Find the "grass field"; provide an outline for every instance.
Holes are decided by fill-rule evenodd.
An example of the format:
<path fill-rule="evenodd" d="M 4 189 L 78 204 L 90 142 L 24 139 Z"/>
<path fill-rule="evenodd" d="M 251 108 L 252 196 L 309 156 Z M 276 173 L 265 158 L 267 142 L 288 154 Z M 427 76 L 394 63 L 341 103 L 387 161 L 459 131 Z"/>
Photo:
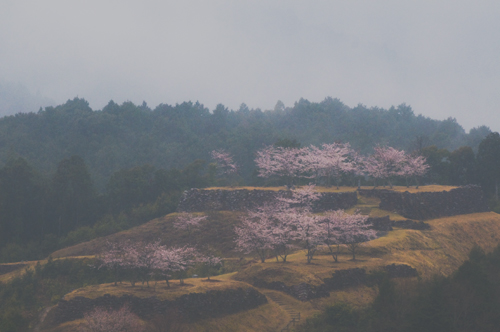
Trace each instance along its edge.
<path fill-rule="evenodd" d="M 186 279 L 186 286 L 180 286 L 178 281 L 171 281 L 172 287 L 168 289 L 164 281 L 158 283 L 155 290 L 152 282 L 150 288 L 138 286 L 132 287 L 127 282 L 117 286 L 110 284 L 91 286 L 76 290 L 66 296 L 65 300 L 77 296 L 83 296 L 93 298 L 107 294 L 119 295 L 127 294 L 143 297 L 155 296 L 162 299 L 172 299 L 190 292 L 205 292 L 211 289 L 220 289 L 242 287 L 249 287 L 254 277 L 267 281 L 281 281 L 290 286 L 303 282 L 319 286 L 323 278 L 329 277 L 337 270 L 360 267 L 370 271 L 392 263 L 407 264 L 417 269 L 421 277 L 428 278 L 435 274 L 448 275 L 467 259 L 469 251 L 476 244 L 489 251 L 500 242 L 500 215 L 490 212 L 435 219 L 428 222 L 432 228 L 424 231 L 399 229 L 390 232 L 386 235 L 363 245 L 360 249 L 356 260 L 352 261 L 349 253 L 343 252 L 339 257 L 339 262 L 335 263 L 324 247 L 320 250 L 311 264 L 307 264 L 304 251 L 293 252 L 288 258 L 286 263 L 277 262 L 271 257 L 264 263 L 254 261 L 239 272 L 213 277 L 221 282 L 207 283 L 200 279 Z M 269 303 L 253 310 L 215 319 L 206 320 L 184 326 L 184 331 L 273 331 L 286 325 L 287 321 L 287 312 L 269 297 L 278 298 L 287 303 L 287 307 L 301 313 L 303 319 L 318 313 L 326 306 L 341 301 L 350 303 L 356 306 L 361 306 L 371 302 L 376 295 L 376 288 L 364 286 L 330 293 L 330 297 L 301 302 L 283 293 L 264 289 L 258 290 L 268 296 Z M 73 324 L 66 324 L 66 329 L 58 330 L 68 332 Z"/>
<path fill-rule="evenodd" d="M 241 213 L 225 211 L 207 214 L 209 218 L 200 231 L 190 234 L 174 229 L 172 225 L 177 214 L 165 216 L 129 230 L 54 252 L 53 257 L 67 257 L 93 255 L 103 249 L 106 240 L 117 241 L 132 240 L 152 241 L 159 238 L 173 245 L 202 243 L 214 247 L 230 262 L 245 262 L 237 267 L 235 272 L 215 277 L 219 282 L 206 282 L 201 279 L 186 279 L 183 287 L 178 280 L 171 281 L 172 288 L 167 288 L 164 281 L 158 282 L 155 289 L 153 281 L 148 289 L 137 284 L 134 288 L 127 282 L 117 286 L 110 284 L 88 286 L 66 294 L 65 299 L 81 296 L 93 298 L 108 294 L 119 296 L 125 294 L 141 297 L 155 296 L 161 299 L 173 299 L 186 293 L 251 286 L 255 277 L 268 282 L 280 281 L 289 286 L 304 282 L 314 285 L 321 285 L 323 279 L 329 277 L 337 270 L 359 267 L 371 271 L 393 263 L 409 265 L 417 269 L 419 276 L 425 279 L 437 274 L 450 275 L 466 260 L 472 247 L 478 245 L 488 252 L 500 243 L 500 215 L 492 212 L 446 217 L 426 221 L 432 229 L 421 231 L 396 228 L 382 236 L 361 246 L 354 262 L 345 250 L 339 255 L 339 262 L 335 263 L 325 247 L 320 249 L 311 264 L 307 264 L 305 251 L 297 251 L 288 256 L 286 263 L 278 262 L 271 256 L 263 264 L 256 257 L 247 256 L 242 260 L 237 259 L 241 256 L 230 244 L 234 236 L 233 228 Z M 324 307 L 341 301 L 360 306 L 370 303 L 378 293 L 376 287 L 361 286 L 331 293 L 329 297 L 302 302 L 281 292 L 263 289 L 257 289 L 267 296 L 269 303 L 252 310 L 214 319 L 210 319 L 182 326 L 182 331 L 276 331 L 285 326 L 289 320 L 289 314 L 275 299 L 301 314 L 302 320 L 320 312 Z M 360 211 L 371 216 L 390 216 L 391 220 L 405 219 L 398 214 L 378 209 L 379 199 L 359 196 L 358 205 L 347 212 Z M 46 332 L 65 332 L 76 331 L 79 321 L 65 323 Z M 450 190 L 455 187 L 433 186 L 422 186 L 417 191 L 436 191 Z M 10 279 L 22 270 L 0 276 L 0 281 Z M 284 188 L 260 188 L 246 187 L 245 189 L 279 190 Z M 407 187 L 394 187 L 394 191 L 407 191 Z M 336 191 L 336 188 L 317 188 L 321 191 Z M 341 188 L 340 191 L 354 190 L 357 188 Z M 27 262 L 31 267 L 37 262 Z M 241 188 L 228 188 L 232 190 Z"/>

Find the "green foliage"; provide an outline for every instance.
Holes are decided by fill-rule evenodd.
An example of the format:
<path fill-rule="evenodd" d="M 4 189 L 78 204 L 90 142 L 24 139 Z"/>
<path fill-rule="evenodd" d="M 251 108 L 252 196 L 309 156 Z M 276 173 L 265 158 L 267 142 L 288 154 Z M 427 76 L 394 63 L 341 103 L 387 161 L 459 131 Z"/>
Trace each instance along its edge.
<path fill-rule="evenodd" d="M 343 303 L 339 303 L 329 307 L 325 311 L 325 317 L 326 323 L 330 325 L 335 327 L 337 331 L 348 331 L 357 326 L 358 322 L 358 313 L 348 304 Z"/>
<path fill-rule="evenodd" d="M 449 159 L 450 152 L 446 149 L 440 149 L 434 145 L 432 146 L 426 147 L 420 150 L 420 154 L 426 158 L 426 163 L 431 167 L 425 176 L 424 181 L 430 183 L 449 184 L 450 164 Z"/>
<path fill-rule="evenodd" d="M 95 218 L 97 199 L 95 191 L 84 161 L 80 156 L 73 156 L 59 162 L 58 167 L 52 179 L 50 190 L 51 190 L 51 199 L 50 204 L 53 213 L 52 218 L 58 220 L 57 227 L 57 234 L 60 235 L 69 231 L 69 230 L 89 224 Z"/>
<path fill-rule="evenodd" d="M 286 138 L 287 139 L 278 139 L 274 144 L 274 146 L 278 147 L 287 148 L 300 148 L 301 146 L 301 144 L 295 139 L 291 140 Z"/>
<path fill-rule="evenodd" d="M 139 106 L 127 101 L 120 106 L 112 101 L 100 111 L 92 111 L 85 100 L 76 98 L 56 107 L 48 107 L 36 113 L 20 114 L 0 119 L 0 162 L 6 163 L 11 155 L 23 157 L 45 174 L 51 174 L 56 170 L 60 161 L 73 155 L 81 156 L 85 162 L 98 190 L 103 192 L 109 179 L 115 172 L 147 164 L 161 169 L 184 168 L 195 159 L 208 160 L 210 151 L 223 148 L 235 157 L 235 161 L 242 166 L 239 173 L 247 183 L 252 179 L 254 152 L 266 145 L 270 145 L 280 140 L 295 143 L 300 142 L 304 145 L 340 142 L 348 142 L 357 150 L 364 153 L 369 152 L 377 144 L 385 144 L 400 149 L 410 149 L 416 137 L 426 137 L 427 144 L 452 150 L 464 145 L 471 145 L 474 149 L 489 131 L 487 127 L 474 128 L 468 136 L 454 118 L 439 121 L 416 115 L 408 105 L 403 104 L 386 110 L 359 105 L 351 109 L 337 99 L 328 98 L 316 104 L 302 99 L 289 109 L 279 105 L 276 110 L 264 111 L 257 109 L 250 109 L 244 105 L 237 111 L 232 111 L 219 104 L 212 113 L 201 104 L 188 102 L 175 105 L 161 104 L 152 110 L 145 105 Z"/>
<path fill-rule="evenodd" d="M 457 185 L 465 185 L 475 183 L 478 176 L 477 171 L 477 167 L 475 155 L 471 147 L 469 146 L 464 146 L 450 153 L 449 158 L 450 166 L 449 168 L 450 172 L 449 177 L 450 183 Z"/>
<path fill-rule="evenodd" d="M 34 270 L 28 269 L 22 276 L 14 278 L 9 282 L 5 284 L 0 283 L 0 331 L 26 331 L 31 330 L 38 319 L 38 314 L 40 309 L 54 304 L 66 294 L 76 288 L 82 287 L 86 285 L 99 284 L 112 281 L 111 273 L 105 270 L 100 270 L 92 267 L 93 260 L 87 259 L 80 260 L 76 259 L 54 260 L 50 258 L 46 265 L 36 265 Z"/>
<path fill-rule="evenodd" d="M 498 199 L 498 187 L 500 179 L 500 134 L 496 132 L 494 133 L 490 133 L 479 145 L 477 156 L 480 178 L 483 188 L 490 193 L 493 193 Z"/>

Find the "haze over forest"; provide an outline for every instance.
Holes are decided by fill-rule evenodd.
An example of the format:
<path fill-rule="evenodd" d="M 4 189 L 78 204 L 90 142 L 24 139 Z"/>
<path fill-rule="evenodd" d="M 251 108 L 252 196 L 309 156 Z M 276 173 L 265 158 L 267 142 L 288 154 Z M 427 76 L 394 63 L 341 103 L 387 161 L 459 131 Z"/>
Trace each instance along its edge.
<path fill-rule="evenodd" d="M 5 163 L 15 157 L 21 157 L 46 174 L 54 173 L 59 161 L 74 155 L 80 156 L 85 161 L 98 188 L 103 189 L 110 176 L 116 171 L 146 164 L 165 169 L 175 167 L 181 169 L 196 160 L 210 161 L 210 151 L 217 149 L 225 149 L 234 155 L 236 160 L 241 167 L 240 174 L 246 182 L 255 181 L 253 160 L 256 151 L 279 140 L 294 140 L 303 146 L 337 142 L 349 142 L 355 150 L 368 154 L 375 145 L 380 144 L 410 151 L 432 145 L 452 151 L 464 145 L 477 149 L 480 142 L 490 131 L 486 126 L 471 129 L 468 134 L 452 117 L 441 121 L 415 114 L 410 106 L 403 104 L 389 109 L 369 108 L 362 105 L 352 108 L 348 107 L 339 100 L 328 97 L 318 104 L 304 99 L 298 100 L 293 107 L 286 107 L 279 101 L 273 110 L 250 109 L 243 103 L 237 111 L 232 111 L 220 104 L 213 111 L 198 103 L 186 102 L 175 105 L 161 104 L 152 110 L 144 101 L 141 106 L 128 102 L 119 105 L 111 100 L 102 110 L 93 111 L 85 99 L 76 98 L 56 107 L 48 107 L 36 113 L 20 114 L 0 119 L 0 162 Z"/>
<path fill-rule="evenodd" d="M 140 105 L 144 99 L 152 108 L 164 102 L 172 105 L 186 101 L 199 102 L 213 110 L 219 102 L 236 111 L 243 102 L 250 108 L 272 109 L 279 99 L 289 108 L 301 98 L 318 103 L 327 96 L 336 97 L 351 108 L 359 103 L 371 107 L 387 108 L 404 103 L 411 106 L 418 114 L 441 120 L 453 116 L 467 130 L 485 124 L 495 131 L 500 131 L 499 104 L 500 68 L 498 60 L 500 53 L 500 4 L 494 0 L 475 1 L 338 1 L 230 1 L 224 0 L 208 1 L 194 0 L 184 1 L 106 2 L 91 0 L 79 3 L 60 1 L 7 0 L 0 3 L 0 84 L 23 85 L 33 94 L 50 98 L 54 103 L 37 102 L 29 111 L 36 111 L 40 106 L 57 105 L 77 96 L 85 98 L 93 109 L 102 109 L 111 99 L 120 104 L 128 100 Z"/>
<path fill-rule="evenodd" d="M 274 330 L 293 324 L 300 331 L 446 331 L 497 330 L 500 314 L 499 280 L 500 188 L 500 0 L 343 1 L 255 0 L 162 0 L 124 1 L 0 0 L 0 332 L 67 331 L 82 325 L 84 310 L 70 309 L 78 315 L 70 319 L 59 312 L 74 294 L 109 299 L 109 294 L 144 297 L 156 303 L 163 295 L 184 297 L 195 291 L 208 301 L 190 300 L 177 312 L 175 305 L 164 312 L 148 309 L 143 324 L 162 332 L 181 322 L 190 332 L 198 322 L 184 317 L 186 307 L 198 303 L 213 313 L 203 330 Z M 210 298 L 220 286 L 229 298 L 251 303 L 232 287 L 253 289 L 264 300 L 256 309 L 227 313 Z M 263 151 L 279 151 L 296 166 L 293 175 L 267 170 Z M 206 197 L 242 197 L 241 211 L 220 203 L 227 210 L 218 211 L 210 201 L 205 205 L 193 193 Z M 268 239 L 251 250 L 243 249 L 247 237 L 256 221 Z M 326 213 L 314 214 L 311 206 L 320 196 L 333 198 Z M 202 211 L 181 208 L 190 192 L 195 206 L 206 206 Z M 251 212 L 250 191 L 264 203 Z M 297 327 L 290 305 L 302 313 L 302 327 Z M 224 297 L 214 295 L 231 309 L 242 309 Z M 294 300 L 286 290 L 295 289 L 302 294 Z M 386 202 L 388 197 L 400 202 L 399 209 Z M 224 171 L 223 159 L 230 160 L 231 172 Z M 220 281 L 200 280 L 214 273 Z M 405 273 L 390 276 L 393 268 Z M 303 299 L 306 293 L 322 297 Z M 295 206 L 303 197 L 305 206 Z"/>

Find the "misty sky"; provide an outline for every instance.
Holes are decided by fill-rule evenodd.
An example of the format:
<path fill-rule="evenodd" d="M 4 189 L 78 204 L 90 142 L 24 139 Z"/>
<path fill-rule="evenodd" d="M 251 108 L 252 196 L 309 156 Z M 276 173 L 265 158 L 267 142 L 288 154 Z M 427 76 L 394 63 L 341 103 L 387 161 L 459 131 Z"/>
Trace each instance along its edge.
<path fill-rule="evenodd" d="M 53 100 L 58 104 L 76 96 L 85 98 L 93 109 L 102 109 L 111 99 L 119 103 L 128 100 L 141 104 L 144 99 L 152 108 L 160 103 L 174 104 L 186 101 L 199 101 L 212 110 L 219 102 L 234 110 L 244 102 L 251 108 L 272 109 L 279 99 L 289 106 L 302 97 L 317 103 L 328 96 L 338 98 L 352 108 L 359 103 L 386 108 L 403 103 L 410 104 L 416 113 L 438 119 L 453 117 L 466 129 L 484 124 L 497 132 L 500 128 L 500 1 L 426 0 L 365 1 L 347 0 L 338 1 L 208 0 L 192 1 L 144 0 L 140 1 L 0 0 L 0 81 L 23 85 L 33 93 Z"/>

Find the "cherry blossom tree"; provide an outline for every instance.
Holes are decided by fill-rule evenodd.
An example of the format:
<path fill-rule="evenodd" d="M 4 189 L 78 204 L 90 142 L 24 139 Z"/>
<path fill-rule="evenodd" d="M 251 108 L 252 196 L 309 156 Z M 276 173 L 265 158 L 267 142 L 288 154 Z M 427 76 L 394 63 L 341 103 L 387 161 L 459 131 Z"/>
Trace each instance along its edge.
<path fill-rule="evenodd" d="M 99 307 L 88 313 L 84 313 L 84 322 L 80 325 L 79 330 L 81 332 L 141 332 L 146 330 L 141 323 L 139 318 L 125 305 L 120 309 L 114 311 Z"/>
<path fill-rule="evenodd" d="M 152 243 L 144 244 L 146 243 L 137 243 L 137 250 L 138 254 L 135 262 L 135 266 L 139 272 L 142 284 L 146 283 L 149 289 L 149 281 L 151 277 L 155 272 L 159 264 L 159 257 L 157 253 L 161 248 L 160 242 L 159 240 Z"/>
<path fill-rule="evenodd" d="M 297 238 L 297 233 L 294 222 L 297 218 L 293 212 L 278 212 L 273 216 L 274 222 L 271 228 L 271 236 L 273 245 L 273 249 L 278 262 L 280 257 L 283 263 L 285 263 L 287 258 L 291 251 L 297 248 L 297 246 L 294 242 Z"/>
<path fill-rule="evenodd" d="M 297 237 L 301 242 L 303 247 L 306 251 L 307 263 L 310 264 L 313 259 L 313 257 L 317 250 L 318 245 L 322 244 L 322 236 L 321 229 L 319 223 L 320 219 L 316 216 L 311 213 L 299 213 L 293 217 L 297 218 L 296 226 L 297 232 L 296 230 Z"/>
<path fill-rule="evenodd" d="M 285 262 L 289 251 L 297 247 L 294 241 L 299 241 L 306 250 L 307 261 L 310 263 L 316 250 L 317 246 L 320 242 L 318 235 L 318 220 L 312 213 L 314 203 L 320 198 L 322 194 L 317 192 L 314 185 L 307 185 L 289 192 L 278 198 L 278 206 L 274 208 L 277 212 L 276 217 L 278 221 L 273 228 L 273 234 L 275 238 L 276 247 L 281 258 Z"/>
<path fill-rule="evenodd" d="M 376 181 L 378 179 L 385 180 L 389 181 L 390 188 L 392 188 L 391 178 L 400 174 L 401 168 L 404 163 L 406 158 L 404 151 L 395 149 L 391 147 L 384 147 L 378 146 L 374 148 L 374 152 L 367 160 L 365 166 L 367 171 L 370 176 L 374 178 L 375 182 L 375 187 L 377 186 Z"/>
<path fill-rule="evenodd" d="M 139 258 L 140 247 L 136 244 L 134 244 L 129 241 L 127 241 L 124 247 L 125 254 L 123 258 L 122 266 L 125 271 L 127 271 L 129 276 L 132 287 L 135 287 L 135 284 L 139 278 L 140 274 L 139 275 L 140 270 L 137 263 Z"/>
<path fill-rule="evenodd" d="M 276 176 L 285 180 L 286 185 L 290 188 L 293 186 L 293 180 L 298 177 L 306 176 L 306 172 L 310 169 L 308 162 L 308 154 L 309 152 L 307 148 L 288 148 L 272 146 L 269 146 L 256 152 L 257 156 L 255 162 L 259 170 L 259 176 L 269 178 L 267 177 Z"/>
<path fill-rule="evenodd" d="M 208 216 L 197 216 L 191 213 L 182 212 L 177 214 L 176 221 L 172 224 L 175 228 L 188 231 L 188 235 L 191 236 L 191 232 L 196 229 L 199 228 L 201 222 L 206 220 Z"/>
<path fill-rule="evenodd" d="M 264 263 L 267 256 L 267 252 L 273 249 L 272 229 L 270 219 L 270 214 L 264 209 L 256 209 L 258 210 L 248 212 L 248 215 L 242 217 L 241 221 L 241 225 L 235 227 L 236 238 L 235 242 L 236 242 L 237 249 L 247 254 L 254 252 L 258 255 L 262 263 Z"/>
<path fill-rule="evenodd" d="M 169 248 L 160 244 L 160 239 L 151 243 L 139 243 L 131 244 L 129 241 L 119 245 L 114 243 L 109 243 L 106 251 L 99 256 L 99 268 L 105 267 L 115 272 L 115 275 L 121 272 L 128 272 L 132 286 L 135 286 L 136 278 L 138 274 L 139 279 L 149 287 L 149 280 L 153 277 L 155 281 L 155 291 L 158 277 L 165 278 L 168 287 L 170 287 L 169 280 L 173 273 L 178 273 L 182 285 L 185 271 L 197 262 L 196 257 L 199 256 L 195 249 L 187 247 L 179 247 Z M 115 286 L 117 280 L 115 277 Z"/>
<path fill-rule="evenodd" d="M 105 246 L 105 250 L 98 256 L 98 263 L 97 265 L 98 269 L 102 268 L 106 268 L 112 272 L 114 276 L 114 285 L 117 286 L 118 278 L 119 273 L 125 264 L 126 246 L 121 244 L 107 241 Z"/>
<path fill-rule="evenodd" d="M 312 212 L 314 202 L 320 198 L 322 194 L 316 190 L 315 185 L 306 185 L 290 191 L 288 192 L 282 192 L 282 194 L 276 197 L 280 204 L 275 207 L 280 211 L 285 211 L 292 207 L 300 208 L 304 212 Z"/>
<path fill-rule="evenodd" d="M 204 256 L 198 257 L 197 261 L 203 264 L 207 267 L 207 280 L 210 280 L 211 272 L 218 266 L 222 263 L 222 259 L 219 257 L 212 255 L 206 255 Z"/>
<path fill-rule="evenodd" d="M 224 150 L 220 149 L 221 150 L 214 150 L 211 152 L 211 156 L 215 161 L 216 162 L 219 169 L 222 174 L 232 174 L 237 173 L 238 169 L 237 165 L 233 160 L 232 156 Z"/>
<path fill-rule="evenodd" d="M 310 263 L 316 250 L 317 246 L 320 242 L 317 231 L 318 225 L 318 220 L 312 213 L 313 203 L 322 195 L 316 191 L 314 186 L 305 186 L 298 189 L 285 192 L 278 196 L 276 202 L 268 204 L 248 212 L 247 216 L 243 217 L 241 226 L 236 227 L 235 231 L 237 235 L 236 243 L 238 248 L 242 251 L 249 252 L 255 252 L 259 255 L 261 262 L 265 261 L 267 251 L 270 249 L 274 250 L 277 262 L 280 258 L 284 263 L 291 250 L 298 248 L 297 244 L 301 243 L 307 252 L 308 263 Z"/>
<path fill-rule="evenodd" d="M 327 183 L 329 187 L 330 185 L 331 178 L 335 179 L 337 188 L 338 190 L 342 175 L 348 173 L 355 171 L 355 166 L 351 157 L 353 152 L 350 147 L 349 143 L 344 144 L 340 143 L 335 143 L 331 144 L 323 144 L 321 152 L 322 156 L 322 167 L 324 174 L 327 178 Z"/>
<path fill-rule="evenodd" d="M 338 262 L 338 257 L 340 250 L 340 237 L 341 233 L 339 225 L 341 223 L 340 220 L 343 219 L 346 214 L 343 210 L 339 210 L 335 211 L 328 211 L 322 216 L 321 221 L 321 227 L 323 243 L 326 244 L 334 261 L 334 262 Z M 334 245 L 337 248 L 334 252 Z"/>
<path fill-rule="evenodd" d="M 180 283 L 183 284 L 183 273 L 192 266 L 193 266 L 196 261 L 196 256 L 198 255 L 195 249 L 188 247 L 180 247 L 168 248 L 165 246 L 158 246 L 155 252 L 156 258 L 154 269 L 166 280 L 167 287 L 171 287 L 169 281 L 173 273 L 180 273 Z"/>
<path fill-rule="evenodd" d="M 365 242 L 376 237 L 376 232 L 368 228 L 371 226 L 366 223 L 368 216 L 364 216 L 359 214 L 348 214 L 341 210 L 337 210 L 335 211 L 328 211 L 322 216 L 320 225 L 323 243 L 326 244 L 335 262 L 338 262 L 338 257 L 340 250 L 340 245 L 345 244 L 353 255 L 353 260 L 355 260 L 355 254 L 360 243 Z"/>
<path fill-rule="evenodd" d="M 409 186 L 408 178 L 414 177 L 416 182 L 416 188 L 418 189 L 419 185 L 418 178 L 424 175 L 427 171 L 429 167 L 426 163 L 426 158 L 422 156 L 407 155 L 403 162 L 400 170 L 399 175 L 404 177 L 408 188 Z"/>
<path fill-rule="evenodd" d="M 370 228 L 371 225 L 367 224 L 368 216 L 361 215 L 356 213 L 357 214 L 349 215 L 345 214 L 336 220 L 336 226 L 338 233 L 338 237 L 337 239 L 338 243 L 343 244 L 347 246 L 348 251 L 352 253 L 352 260 L 356 259 L 355 255 L 357 250 L 362 243 L 376 238 L 376 232 Z"/>
<path fill-rule="evenodd" d="M 324 156 L 323 151 L 319 148 L 313 145 L 308 148 L 308 152 L 306 158 L 307 172 L 312 173 L 311 178 L 314 178 L 316 185 L 319 184 L 320 180 L 324 175 Z"/>
<path fill-rule="evenodd" d="M 351 149 L 350 159 L 351 157 L 352 172 L 357 179 L 358 181 L 358 189 L 360 189 L 361 185 L 361 178 L 365 177 L 367 174 L 366 165 L 367 161 L 365 157 L 356 151 L 352 150 Z"/>
<path fill-rule="evenodd" d="M 233 157 L 229 153 L 222 149 L 219 150 L 214 150 L 210 153 L 212 158 L 215 162 L 215 168 L 214 170 L 217 174 L 220 179 L 225 178 L 232 187 L 237 181 L 237 177 L 239 166 L 233 161 Z"/>

